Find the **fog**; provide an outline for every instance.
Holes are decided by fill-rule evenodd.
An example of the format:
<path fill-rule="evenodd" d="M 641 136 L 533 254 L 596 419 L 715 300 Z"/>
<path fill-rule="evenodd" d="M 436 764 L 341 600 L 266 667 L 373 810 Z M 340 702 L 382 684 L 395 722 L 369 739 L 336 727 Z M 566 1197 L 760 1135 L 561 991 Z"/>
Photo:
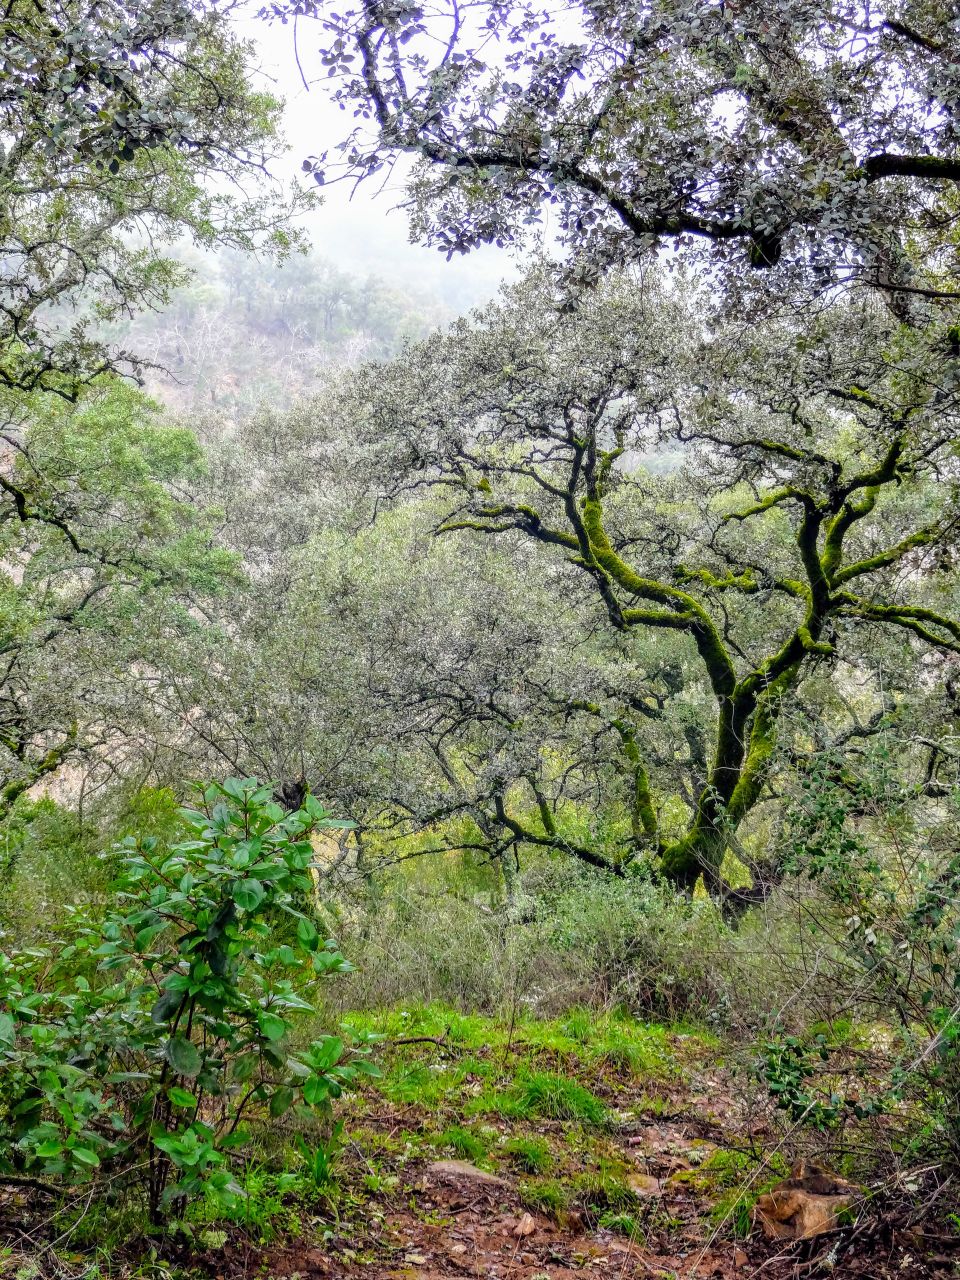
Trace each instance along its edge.
<path fill-rule="evenodd" d="M 381 174 L 358 187 L 343 181 L 324 186 L 322 206 L 303 220 L 315 253 L 335 264 L 339 270 L 362 276 L 373 274 L 395 287 L 414 286 L 459 313 L 492 297 L 502 280 L 518 274 L 513 253 L 491 246 L 448 260 L 441 252 L 410 242 L 409 220 L 404 204 L 403 178 L 410 164 L 402 160 L 385 183 Z M 235 19 L 237 28 L 257 49 L 260 77 L 264 87 L 285 101 L 284 133 L 290 147 L 283 159 L 272 166 L 273 174 L 285 182 L 312 182 L 301 171 L 303 158 L 334 148 L 354 126 L 352 118 L 330 101 L 328 82 L 315 47 L 321 32 L 315 23 L 299 30 L 295 50 L 293 25 L 268 24 L 249 14 Z"/>

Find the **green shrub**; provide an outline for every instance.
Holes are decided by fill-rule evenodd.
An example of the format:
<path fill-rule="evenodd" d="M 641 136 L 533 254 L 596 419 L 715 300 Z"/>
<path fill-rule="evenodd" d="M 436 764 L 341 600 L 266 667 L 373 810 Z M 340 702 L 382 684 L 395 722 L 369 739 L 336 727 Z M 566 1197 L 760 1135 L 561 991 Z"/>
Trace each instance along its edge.
<path fill-rule="evenodd" d="M 75 1181 L 145 1179 L 149 1213 L 154 1222 L 210 1188 L 226 1202 L 243 1191 L 233 1175 L 234 1152 L 243 1141 L 242 1121 L 256 1108 L 276 1117 L 295 1106 L 322 1116 L 359 1071 L 374 1069 L 359 1056 L 348 1062 L 340 1037 L 324 1035 L 296 1056 L 286 1043 L 293 1021 L 313 1009 L 299 988 L 305 966 L 313 983 L 351 968 L 332 942 L 323 942 L 301 907 L 311 893 L 309 832 L 335 825 L 311 796 L 297 813 L 285 814 L 253 779 L 207 786 L 199 809 L 180 812 L 190 837 L 167 851 L 153 838 L 125 841 L 114 906 L 100 922 L 78 919 L 60 947 L 0 956 L 0 1063 L 4 1079 L 0 1113 L 0 1168 Z M 288 920 L 290 941 L 279 941 L 280 924 Z"/>

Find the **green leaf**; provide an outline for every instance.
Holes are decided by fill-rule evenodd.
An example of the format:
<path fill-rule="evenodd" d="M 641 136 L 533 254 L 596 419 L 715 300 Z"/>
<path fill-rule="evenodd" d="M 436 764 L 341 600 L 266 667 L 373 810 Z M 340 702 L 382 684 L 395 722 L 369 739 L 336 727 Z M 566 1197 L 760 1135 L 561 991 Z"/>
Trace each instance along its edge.
<path fill-rule="evenodd" d="M 304 1083 L 303 1092 L 306 1102 L 312 1106 L 316 1106 L 322 1104 L 332 1096 L 338 1096 L 340 1091 L 338 1086 L 326 1077 L 321 1075 L 313 1075 Z"/>
<path fill-rule="evenodd" d="M 272 1041 L 279 1041 L 285 1035 L 287 1027 L 285 1021 L 277 1015 L 263 1011 L 258 1014 L 258 1023 L 262 1034 Z"/>
<path fill-rule="evenodd" d="M 261 903 L 266 895 L 265 887 L 258 879 L 248 878 L 235 884 L 232 892 L 232 896 L 237 905 L 247 911 L 254 911 Z"/>
<path fill-rule="evenodd" d="M 284 1086 L 276 1089 L 270 1100 L 269 1107 L 270 1115 L 275 1118 L 281 1116 L 292 1105 L 294 1097 L 294 1093 L 291 1088 Z"/>
<path fill-rule="evenodd" d="M 196 1106 L 197 1100 L 195 1096 L 187 1090 L 177 1086 L 172 1086 L 167 1090 L 167 1094 L 171 1102 L 176 1106 L 181 1107 L 192 1108 Z"/>
<path fill-rule="evenodd" d="M 305 948 L 309 950 L 315 950 L 319 941 L 318 931 L 312 922 L 306 918 L 302 918 L 298 921 L 297 928 L 297 933 L 298 939 Z"/>
<path fill-rule="evenodd" d="M 355 1059 L 351 1064 L 354 1071 L 368 1076 L 372 1078 L 379 1078 L 383 1075 L 380 1067 L 376 1064 L 364 1059 Z"/>
<path fill-rule="evenodd" d="M 202 1062 L 200 1053 L 196 1045 L 186 1038 L 179 1036 L 173 1036 L 166 1042 L 164 1053 L 168 1062 L 178 1074 L 189 1077 L 194 1077 L 199 1073 Z"/>
<path fill-rule="evenodd" d="M 311 1048 L 309 1059 L 315 1070 L 322 1071 L 327 1069 L 339 1061 L 344 1051 L 344 1042 L 341 1037 L 333 1036 L 326 1036 L 314 1042 Z"/>
<path fill-rule="evenodd" d="M 154 1023 L 160 1023 L 168 1021 L 175 1013 L 180 1006 L 182 999 L 182 993 L 167 989 L 159 998 L 151 1010 L 151 1018 Z"/>
<path fill-rule="evenodd" d="M 74 1160 L 88 1167 L 98 1167 L 100 1164 L 100 1159 L 96 1152 L 90 1148 L 79 1146 L 71 1148 L 70 1153 Z"/>

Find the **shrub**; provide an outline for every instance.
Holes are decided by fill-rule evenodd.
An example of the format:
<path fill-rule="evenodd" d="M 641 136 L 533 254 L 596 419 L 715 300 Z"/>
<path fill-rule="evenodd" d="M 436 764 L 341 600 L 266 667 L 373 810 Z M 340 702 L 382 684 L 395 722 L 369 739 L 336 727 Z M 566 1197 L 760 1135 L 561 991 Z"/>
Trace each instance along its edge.
<path fill-rule="evenodd" d="M 97 1177 L 145 1180 L 150 1218 L 181 1211 L 187 1198 L 211 1189 L 224 1199 L 240 1192 L 231 1167 L 244 1138 L 242 1122 L 258 1108 L 276 1117 L 295 1106 L 312 1115 L 324 1115 L 343 1088 L 371 1066 L 357 1052 L 347 1061 L 340 1037 L 323 1035 L 301 1053 L 291 1054 L 286 1041 L 294 1020 L 314 1007 L 302 992 L 304 968 L 315 982 L 350 970 L 333 941 L 323 941 L 303 907 L 310 897 L 311 831 L 337 825 L 311 796 L 296 813 L 285 814 L 256 780 L 231 780 L 205 788 L 200 807 L 180 812 L 190 837 L 168 849 L 155 838 L 126 840 L 121 849 L 122 867 L 111 909 L 99 923 L 78 917 L 62 946 L 0 957 L 0 1063 L 4 1072 L 0 1108 L 0 1167 L 76 1182 Z"/>

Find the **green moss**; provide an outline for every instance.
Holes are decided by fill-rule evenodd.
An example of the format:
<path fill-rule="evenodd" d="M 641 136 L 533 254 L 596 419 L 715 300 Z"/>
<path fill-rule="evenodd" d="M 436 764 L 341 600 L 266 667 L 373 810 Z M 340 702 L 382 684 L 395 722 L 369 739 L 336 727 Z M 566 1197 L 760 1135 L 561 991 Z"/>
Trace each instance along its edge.
<path fill-rule="evenodd" d="M 720 1148 L 711 1153 L 696 1170 L 689 1170 L 675 1176 L 675 1181 L 684 1182 L 712 1201 L 709 1217 L 714 1227 L 723 1225 L 739 1236 L 748 1235 L 751 1228 L 752 1212 L 758 1198 L 778 1183 L 789 1171 L 789 1165 L 780 1157 L 774 1156 L 764 1161 L 750 1153 Z"/>

